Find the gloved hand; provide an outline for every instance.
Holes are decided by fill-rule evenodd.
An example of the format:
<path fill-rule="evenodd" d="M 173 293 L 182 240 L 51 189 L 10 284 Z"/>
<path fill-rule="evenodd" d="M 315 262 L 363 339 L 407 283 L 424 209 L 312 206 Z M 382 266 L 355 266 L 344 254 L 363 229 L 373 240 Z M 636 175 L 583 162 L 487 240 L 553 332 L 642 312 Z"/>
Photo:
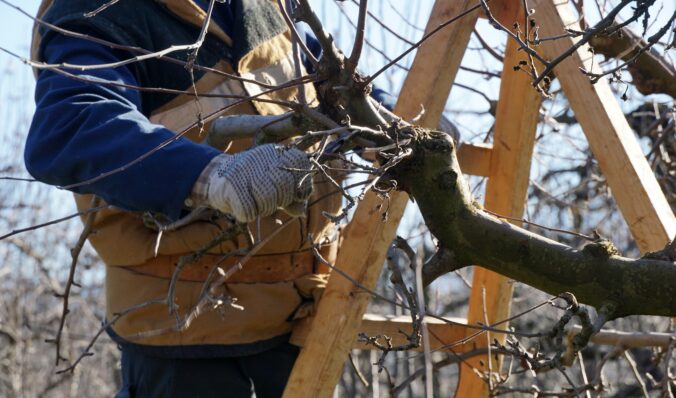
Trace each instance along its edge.
<path fill-rule="evenodd" d="M 233 215 L 238 222 L 251 222 L 258 216 L 268 216 L 274 213 L 278 208 L 282 208 L 292 215 L 300 215 L 305 209 L 305 204 L 312 191 L 312 179 L 309 173 L 311 163 L 305 153 L 295 148 L 288 149 L 274 144 L 267 144 L 233 155 L 223 154 L 216 157 L 209 163 L 195 185 L 192 197 L 201 198 L 200 202 L 208 206 Z"/>

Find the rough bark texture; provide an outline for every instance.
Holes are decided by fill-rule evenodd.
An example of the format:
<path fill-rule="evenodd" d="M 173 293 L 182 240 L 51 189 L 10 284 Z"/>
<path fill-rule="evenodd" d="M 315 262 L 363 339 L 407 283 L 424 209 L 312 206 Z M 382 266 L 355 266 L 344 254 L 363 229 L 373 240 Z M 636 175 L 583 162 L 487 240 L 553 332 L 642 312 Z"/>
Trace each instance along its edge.
<path fill-rule="evenodd" d="M 672 262 L 645 258 L 634 260 L 619 256 L 608 241 L 591 242 L 581 250 L 576 250 L 518 227 L 490 215 L 482 210 L 480 205 L 473 202 L 459 168 L 453 143 L 446 134 L 421 130 L 417 130 L 413 144 L 414 154 L 411 159 L 397 168 L 395 178 L 416 200 L 427 225 L 439 242 L 442 261 L 432 260 L 425 270 L 426 283 L 445 273 L 469 264 L 480 264 L 489 269 L 554 295 L 570 291 L 583 303 L 598 307 L 611 304 L 615 309 L 612 318 L 636 314 L 676 316 L 676 267 Z"/>

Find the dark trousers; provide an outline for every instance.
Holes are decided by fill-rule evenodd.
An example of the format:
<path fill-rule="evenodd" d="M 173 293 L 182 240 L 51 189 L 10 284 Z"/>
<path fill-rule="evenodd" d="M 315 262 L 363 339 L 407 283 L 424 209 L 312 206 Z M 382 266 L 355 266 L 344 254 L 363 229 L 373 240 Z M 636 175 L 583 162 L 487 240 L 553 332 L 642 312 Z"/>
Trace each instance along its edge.
<path fill-rule="evenodd" d="M 218 397 L 239 398 L 250 398 L 255 389 L 256 398 L 273 398 L 281 396 L 299 351 L 298 347 L 286 343 L 261 353 L 244 357 L 191 359 L 177 358 L 161 358 L 145 355 L 122 347 L 122 369 L 123 387 L 115 398 L 198 398 Z"/>

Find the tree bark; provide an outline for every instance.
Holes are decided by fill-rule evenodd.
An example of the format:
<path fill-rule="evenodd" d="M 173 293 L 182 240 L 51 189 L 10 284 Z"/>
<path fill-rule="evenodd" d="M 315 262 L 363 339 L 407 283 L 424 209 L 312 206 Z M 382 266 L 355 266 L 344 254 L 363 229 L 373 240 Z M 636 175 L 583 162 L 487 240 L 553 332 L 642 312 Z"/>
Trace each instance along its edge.
<path fill-rule="evenodd" d="M 633 79 L 632 83 L 640 93 L 645 95 L 663 93 L 676 99 L 676 71 L 664 57 L 656 49 L 652 48 L 639 56 L 635 61 L 630 63 L 627 68 Z M 596 54 L 602 54 L 607 58 L 614 58 L 627 61 L 634 57 L 637 51 L 648 44 L 642 37 L 625 27 L 621 31 L 621 35 L 604 36 L 600 35 L 595 36 L 589 41 Z"/>

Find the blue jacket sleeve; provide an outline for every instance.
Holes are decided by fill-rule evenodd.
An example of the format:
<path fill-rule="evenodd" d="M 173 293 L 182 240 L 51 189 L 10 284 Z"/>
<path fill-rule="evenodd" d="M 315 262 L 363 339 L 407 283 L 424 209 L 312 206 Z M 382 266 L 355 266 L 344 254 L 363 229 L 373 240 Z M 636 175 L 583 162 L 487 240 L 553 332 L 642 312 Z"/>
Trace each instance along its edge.
<path fill-rule="evenodd" d="M 155 151 L 145 159 L 123 170 L 94 182 L 73 188 L 76 193 L 96 193 L 110 204 L 127 210 L 160 212 L 174 219 L 179 216 L 185 199 L 189 194 L 195 181 L 205 166 L 219 151 L 181 138 L 164 146 L 175 134 L 161 125 L 152 124 L 142 112 L 140 93 L 136 90 L 79 81 L 45 69 L 39 75 L 35 91 L 36 110 L 28 135 L 24 156 L 27 169 L 36 179 L 52 185 L 65 186 L 82 182 L 129 164 L 139 156 Z M 53 34 L 44 47 L 43 57 L 46 62 L 92 65 L 119 61 L 124 56 L 104 46 L 87 41 Z M 137 82 L 129 67 L 72 72 L 90 79 L 101 79 L 136 86 Z"/>

